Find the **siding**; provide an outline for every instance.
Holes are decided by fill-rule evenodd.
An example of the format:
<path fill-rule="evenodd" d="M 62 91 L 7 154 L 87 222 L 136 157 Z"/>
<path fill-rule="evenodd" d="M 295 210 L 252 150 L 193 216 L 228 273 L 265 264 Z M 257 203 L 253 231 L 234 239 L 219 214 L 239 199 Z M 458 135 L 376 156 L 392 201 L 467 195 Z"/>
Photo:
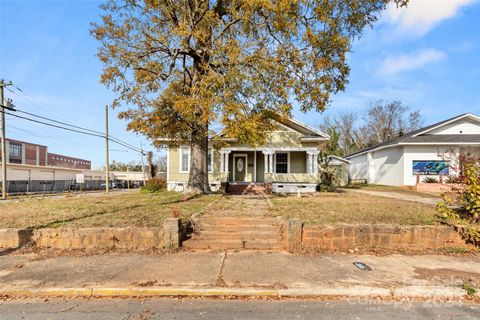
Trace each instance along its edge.
<path fill-rule="evenodd" d="M 180 153 L 178 148 L 169 148 L 167 152 L 168 152 L 168 164 L 169 181 L 188 182 L 189 173 L 180 173 Z M 213 173 L 209 173 L 209 182 L 220 181 L 220 155 L 217 150 L 213 149 L 213 154 L 214 158 L 213 163 L 214 164 L 213 169 Z"/>
<path fill-rule="evenodd" d="M 384 185 L 404 185 L 404 177 L 403 154 L 404 150 L 403 147 L 396 147 L 394 148 L 389 148 L 373 152 L 372 151 L 373 167 L 373 181 L 370 182 Z"/>
<path fill-rule="evenodd" d="M 462 119 L 450 124 L 446 125 L 427 133 L 428 134 L 439 134 L 437 135 L 444 134 L 480 134 L 480 124 L 469 119 Z"/>
<path fill-rule="evenodd" d="M 304 152 L 290 152 L 290 173 L 306 173 L 306 153 Z"/>
<path fill-rule="evenodd" d="M 364 154 L 356 156 L 349 158 L 351 162 L 349 166 L 349 175 L 351 180 L 367 179 L 368 177 L 368 171 L 367 154 Z"/>

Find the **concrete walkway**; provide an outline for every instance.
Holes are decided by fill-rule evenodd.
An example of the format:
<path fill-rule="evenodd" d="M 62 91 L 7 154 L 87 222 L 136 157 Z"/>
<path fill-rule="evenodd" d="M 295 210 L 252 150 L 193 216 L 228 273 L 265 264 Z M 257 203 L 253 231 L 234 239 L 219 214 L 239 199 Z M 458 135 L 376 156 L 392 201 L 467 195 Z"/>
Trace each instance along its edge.
<path fill-rule="evenodd" d="M 353 193 L 370 195 L 375 196 L 388 198 L 400 200 L 404 201 L 415 202 L 430 205 L 436 205 L 441 199 L 437 197 L 427 197 L 407 194 L 398 192 L 386 191 L 363 190 L 359 189 L 350 189 L 342 188 L 341 191 L 349 193 Z"/>
<path fill-rule="evenodd" d="M 480 288 L 480 257 L 466 257 L 431 255 L 416 256 L 394 255 L 380 257 L 368 255 L 295 255 L 284 253 L 244 252 L 187 252 L 159 255 L 119 254 L 73 257 L 58 257 L 40 260 L 34 255 L 0 255 L 0 295 L 27 296 L 81 296 L 85 297 L 120 296 L 336 296 L 433 297 L 463 297 L 467 292 L 458 286 L 467 282 L 476 288 Z M 365 262 L 373 271 L 362 271 L 352 264 L 356 261 Z"/>

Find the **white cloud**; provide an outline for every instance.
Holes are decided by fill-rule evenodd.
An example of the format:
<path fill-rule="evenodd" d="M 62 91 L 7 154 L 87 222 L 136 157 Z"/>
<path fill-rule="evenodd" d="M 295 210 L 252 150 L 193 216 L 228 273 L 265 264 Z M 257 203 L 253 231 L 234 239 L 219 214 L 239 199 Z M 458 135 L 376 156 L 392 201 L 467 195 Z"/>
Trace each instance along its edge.
<path fill-rule="evenodd" d="M 446 54 L 442 51 L 436 49 L 430 48 L 425 49 L 421 49 L 417 51 L 412 53 L 404 54 L 397 56 L 392 56 L 385 58 L 381 64 L 379 69 L 377 70 L 377 74 L 384 75 L 394 75 L 404 71 L 413 70 L 421 67 L 425 65 L 439 61 L 446 58 Z"/>
<path fill-rule="evenodd" d="M 396 26 L 398 32 L 418 36 L 422 36 L 432 29 L 443 20 L 455 17 L 459 14 L 462 8 L 473 3 L 478 2 L 478 0 L 410 0 L 407 7 L 398 8 L 394 5 L 389 6 L 386 13 L 386 21 Z"/>

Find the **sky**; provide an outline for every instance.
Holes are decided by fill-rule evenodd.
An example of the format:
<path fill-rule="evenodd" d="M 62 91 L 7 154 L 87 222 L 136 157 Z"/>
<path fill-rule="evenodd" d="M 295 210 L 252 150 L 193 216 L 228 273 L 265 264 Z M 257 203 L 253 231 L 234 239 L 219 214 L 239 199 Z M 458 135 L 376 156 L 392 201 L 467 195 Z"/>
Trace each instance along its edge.
<path fill-rule="evenodd" d="M 379 21 L 365 31 L 361 38 L 354 41 L 348 60 L 351 70 L 346 90 L 332 97 L 332 102 L 323 114 L 314 112 L 304 113 L 294 111 L 294 118 L 316 127 L 325 115 L 334 116 L 353 111 L 361 117 L 371 103 L 380 100 L 388 101 L 399 100 L 413 110 L 420 109 L 427 125 L 466 112 L 480 114 L 480 0 L 412 0 L 407 8 L 398 9 L 393 6 L 382 12 Z M 115 95 L 99 82 L 102 66 L 95 54 L 99 45 L 89 32 L 91 23 L 99 20 L 101 1 L 18 1 L 0 0 L 0 78 L 12 81 L 22 92 L 13 87 L 8 88 L 15 92 L 6 91 L 5 96 L 12 99 L 19 109 L 99 131 L 105 131 L 104 106 L 110 103 Z M 101 168 L 105 161 L 105 145 L 104 140 L 31 123 L 7 115 L 7 137 L 47 145 L 52 152 L 91 160 L 94 168 Z M 144 138 L 126 130 L 126 122 L 115 117 L 118 111 L 114 110 L 110 112 L 110 135 L 139 147 L 141 142 L 145 150 L 153 150 L 151 144 Z M 110 144 L 110 159 L 126 162 L 140 160 L 139 154 L 118 145 Z M 162 155 L 164 151 L 155 150 L 156 157 Z"/>

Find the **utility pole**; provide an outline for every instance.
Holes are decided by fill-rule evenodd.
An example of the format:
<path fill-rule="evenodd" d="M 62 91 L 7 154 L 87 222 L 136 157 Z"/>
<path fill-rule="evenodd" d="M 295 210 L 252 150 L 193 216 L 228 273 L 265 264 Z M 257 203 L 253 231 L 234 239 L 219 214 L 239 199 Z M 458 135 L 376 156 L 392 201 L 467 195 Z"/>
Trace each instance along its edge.
<path fill-rule="evenodd" d="M 106 140 L 106 192 L 108 195 L 109 191 L 109 166 L 109 133 L 108 110 L 108 105 L 105 106 L 106 124 L 106 136 L 105 134 Z"/>
<path fill-rule="evenodd" d="M 12 106 L 7 106 L 4 97 L 4 88 L 9 85 L 13 84 L 10 82 L 6 84 L 4 80 L 0 80 L 0 96 L 1 114 L 2 112 L 1 119 L 1 127 L 2 135 L 1 140 L 2 174 L 2 199 L 6 199 L 8 193 L 7 186 L 7 160 L 6 139 L 6 131 L 5 108 L 12 111 L 16 111 Z"/>
<path fill-rule="evenodd" d="M 142 166 L 143 180 L 143 184 L 144 186 L 146 181 L 145 177 L 146 173 L 145 171 L 144 156 L 144 155 L 142 142 L 140 139 L 140 146 L 141 156 Z"/>

